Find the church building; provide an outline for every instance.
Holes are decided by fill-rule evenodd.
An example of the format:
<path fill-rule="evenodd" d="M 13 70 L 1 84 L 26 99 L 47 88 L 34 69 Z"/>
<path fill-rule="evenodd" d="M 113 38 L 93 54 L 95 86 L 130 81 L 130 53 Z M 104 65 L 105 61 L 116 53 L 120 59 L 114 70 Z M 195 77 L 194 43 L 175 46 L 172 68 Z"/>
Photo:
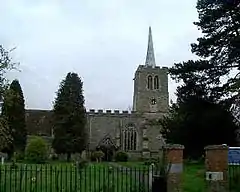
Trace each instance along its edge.
<path fill-rule="evenodd" d="M 152 125 L 150 122 L 154 119 L 161 119 L 168 111 L 169 104 L 168 81 L 168 69 L 165 67 L 156 66 L 152 36 L 151 27 L 149 27 L 148 44 L 145 65 L 139 65 L 135 73 L 134 80 L 134 86 L 133 107 L 132 112 L 115 110 L 105 110 L 107 111 L 90 109 L 87 113 L 87 119 L 88 143 L 88 150 L 93 151 L 99 148 L 104 147 L 108 148 L 111 147 L 117 150 L 122 150 L 127 152 L 131 158 L 151 157 L 157 154 L 159 149 L 163 144 L 164 141 L 160 134 L 160 127 Z M 51 111 L 43 110 L 26 110 L 26 114 L 27 128 L 30 135 L 41 135 L 43 136 L 52 137 L 51 115 Z"/>

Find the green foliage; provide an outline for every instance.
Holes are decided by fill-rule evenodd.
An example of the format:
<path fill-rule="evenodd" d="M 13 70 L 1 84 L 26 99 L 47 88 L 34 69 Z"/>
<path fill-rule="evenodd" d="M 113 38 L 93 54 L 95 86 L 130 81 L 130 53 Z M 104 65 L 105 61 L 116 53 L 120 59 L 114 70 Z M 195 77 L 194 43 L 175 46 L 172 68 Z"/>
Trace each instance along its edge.
<path fill-rule="evenodd" d="M 240 19 L 239 4 L 228 3 L 228 1 L 206 0 L 198 0 L 197 5 L 198 16 L 199 21 L 194 23 L 202 32 L 203 36 L 197 39 L 197 43 L 191 44 L 193 53 L 201 58 L 196 61 L 189 60 L 181 63 L 177 63 L 169 70 L 171 77 L 177 81 L 182 83 L 177 89 L 177 103 L 172 105 L 168 116 L 160 122 L 163 128 L 161 132 L 168 142 L 183 144 L 185 147 L 185 156 L 196 159 L 202 157 L 204 146 L 214 144 L 221 144 L 225 143 L 229 145 L 235 145 L 236 137 L 235 132 L 238 128 L 233 122 L 234 119 L 229 111 L 232 95 L 240 90 L 240 74 L 230 78 L 228 75 L 234 70 L 239 74 L 240 64 Z M 227 81 L 222 81 L 224 77 Z"/>
<path fill-rule="evenodd" d="M 127 153 L 122 151 L 118 151 L 117 153 L 116 151 L 115 160 L 118 162 L 127 162 L 128 160 L 128 154 Z"/>
<path fill-rule="evenodd" d="M 12 62 L 12 58 L 10 57 L 10 53 L 13 49 L 9 51 L 7 51 L 1 44 L 0 47 L 0 101 L 2 101 L 4 97 L 4 95 L 8 86 L 8 84 L 5 74 L 9 71 L 16 68 L 17 63 Z M 9 127 L 5 118 L 6 117 L 1 117 L 0 120 L 0 151 L 2 151 L 6 152 L 9 150 L 13 139 L 10 133 Z"/>
<path fill-rule="evenodd" d="M 204 153 L 204 147 L 208 145 L 223 144 L 227 144 L 233 147 L 236 143 L 236 137 L 235 132 L 238 128 L 233 122 L 233 118 L 231 113 L 229 111 L 227 106 L 219 104 L 217 104 L 197 98 L 190 98 L 187 101 L 178 105 L 174 105 L 171 109 L 169 116 L 163 118 L 160 122 L 161 126 L 162 126 L 161 133 L 166 139 L 168 143 L 176 143 L 184 145 L 185 147 L 184 153 L 185 157 L 189 157 L 195 159 L 201 158 Z"/>
<path fill-rule="evenodd" d="M 15 162 L 20 162 L 24 161 L 25 157 L 25 156 L 24 152 L 15 152 L 13 158 Z"/>
<path fill-rule="evenodd" d="M 0 117 L 0 152 L 3 151 L 5 151 L 10 148 L 11 145 L 13 141 L 13 139 L 10 133 L 9 127 L 6 120 L 4 118 Z"/>
<path fill-rule="evenodd" d="M 2 109 L 2 114 L 6 119 L 8 122 L 9 128 L 11 132 L 11 134 L 13 138 L 12 149 L 15 151 L 19 151 L 24 152 L 26 144 L 27 136 L 26 124 L 25 119 L 25 103 L 23 93 L 20 85 L 18 80 L 13 80 L 8 91 L 5 94 L 4 101 Z"/>
<path fill-rule="evenodd" d="M 10 57 L 10 53 L 16 48 L 9 50 L 9 51 L 5 49 L 1 44 L 0 47 L 0 99 L 2 102 L 3 96 L 8 86 L 8 82 L 5 76 L 6 73 L 12 70 L 17 68 L 15 67 L 19 64 L 18 63 L 12 62 L 12 58 Z"/>
<path fill-rule="evenodd" d="M 54 103 L 53 116 L 54 139 L 52 145 L 55 150 L 56 154 L 68 154 L 68 161 L 70 157 L 70 154 L 75 153 L 81 153 L 86 147 L 86 132 L 85 128 L 86 120 L 86 111 L 84 105 L 84 100 L 82 87 L 83 83 L 76 73 L 68 73 L 65 79 L 61 82 L 60 87 L 57 93 L 57 96 Z"/>
<path fill-rule="evenodd" d="M 88 161 L 81 159 L 80 161 L 76 161 L 75 164 L 76 168 L 80 170 L 87 166 L 88 162 Z"/>
<path fill-rule="evenodd" d="M 99 161 L 97 162 L 101 161 L 104 156 L 104 153 L 100 150 L 98 151 L 94 151 L 91 156 L 91 159 L 94 161 Z"/>
<path fill-rule="evenodd" d="M 58 155 L 54 153 L 50 155 L 52 156 L 51 157 L 50 156 L 51 160 L 55 161 L 59 159 Z"/>
<path fill-rule="evenodd" d="M 170 71 L 171 75 L 179 80 L 183 80 L 184 83 L 192 81 L 193 84 L 195 79 L 199 87 L 205 87 L 205 92 L 216 97 L 216 100 L 235 92 L 239 92 L 240 82 L 240 75 L 230 78 L 228 75 L 232 72 L 239 74 L 240 64 L 240 14 L 239 10 L 240 6 L 239 4 L 230 3 L 226 0 L 219 1 L 215 0 L 198 0 L 197 7 L 199 21 L 193 23 L 202 31 L 203 36 L 197 39 L 197 43 L 191 44 L 192 48 L 192 52 L 201 58 L 199 61 L 191 61 L 175 64 L 173 68 Z M 223 78 L 226 78 L 227 82 L 222 82 Z"/>
<path fill-rule="evenodd" d="M 144 165 L 149 166 L 153 164 L 157 163 L 157 158 L 148 158 L 144 160 Z"/>
<path fill-rule="evenodd" d="M 33 139 L 32 137 L 26 147 L 26 160 L 27 160 L 32 163 L 45 163 L 47 159 L 48 155 L 48 147 L 44 139 L 40 137 L 34 137 Z"/>

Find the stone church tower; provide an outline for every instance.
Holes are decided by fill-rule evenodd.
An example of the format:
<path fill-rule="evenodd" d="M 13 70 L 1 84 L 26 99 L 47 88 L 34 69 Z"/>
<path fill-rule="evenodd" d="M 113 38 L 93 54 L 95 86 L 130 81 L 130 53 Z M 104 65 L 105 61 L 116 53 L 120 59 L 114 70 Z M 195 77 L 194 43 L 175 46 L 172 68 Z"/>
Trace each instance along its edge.
<path fill-rule="evenodd" d="M 154 52 L 152 36 L 151 27 L 149 27 L 148 47 L 145 65 L 140 65 L 135 73 L 134 82 L 134 88 L 133 107 L 133 111 L 140 113 L 163 113 L 167 112 L 169 103 L 168 82 L 167 68 L 161 68 L 158 66 L 156 66 Z"/>
<path fill-rule="evenodd" d="M 160 134 L 160 127 L 151 125 L 149 119 L 159 119 L 167 113 L 169 104 L 168 83 L 168 69 L 165 67 L 161 67 L 157 66 L 155 60 L 152 36 L 151 27 L 149 27 L 148 44 L 146 60 L 144 65 L 139 65 L 135 73 L 134 82 L 133 112 L 114 110 L 108 110 L 104 111 L 101 109 L 96 110 L 91 108 L 87 113 L 87 123 L 86 127 L 88 140 L 88 151 L 94 151 L 100 148 L 102 150 L 106 149 L 121 150 L 127 152 L 132 159 L 136 159 L 144 157 L 151 157 L 158 154 L 158 151 L 164 141 Z M 28 132 L 32 135 L 44 135 L 53 138 L 52 132 L 53 128 L 51 123 L 51 111 L 37 110 L 26 110 L 26 119 Z"/>

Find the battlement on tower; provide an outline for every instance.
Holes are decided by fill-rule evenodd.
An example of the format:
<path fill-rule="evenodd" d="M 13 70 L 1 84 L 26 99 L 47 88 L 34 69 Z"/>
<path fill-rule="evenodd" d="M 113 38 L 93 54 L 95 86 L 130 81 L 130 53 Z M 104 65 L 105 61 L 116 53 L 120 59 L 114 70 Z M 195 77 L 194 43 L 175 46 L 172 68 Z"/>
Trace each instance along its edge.
<path fill-rule="evenodd" d="M 139 65 L 138 68 L 138 70 L 144 69 L 145 71 L 146 68 L 153 69 L 166 70 L 168 70 L 168 67 L 163 67 L 157 66 L 151 67 L 153 66 Z"/>
<path fill-rule="evenodd" d="M 97 109 L 91 109 L 87 111 L 87 114 L 90 115 L 120 115 L 124 116 L 128 115 L 135 114 L 137 113 L 135 111 L 119 110 L 111 110 L 107 109 L 109 110 Z"/>

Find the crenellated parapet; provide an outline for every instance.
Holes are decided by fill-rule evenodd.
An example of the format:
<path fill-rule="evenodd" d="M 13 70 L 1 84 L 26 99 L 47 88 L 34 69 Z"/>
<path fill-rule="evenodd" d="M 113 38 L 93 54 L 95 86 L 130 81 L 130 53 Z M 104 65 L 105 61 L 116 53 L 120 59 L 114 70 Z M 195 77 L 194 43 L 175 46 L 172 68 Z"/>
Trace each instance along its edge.
<path fill-rule="evenodd" d="M 87 111 L 87 114 L 90 115 L 117 115 L 118 117 L 118 115 L 122 116 L 121 115 L 123 116 L 135 114 L 137 113 L 134 111 L 130 111 L 132 112 L 125 110 L 112 110 L 106 109 L 108 110 L 98 109 L 91 109 Z"/>
<path fill-rule="evenodd" d="M 154 69 L 158 69 L 162 71 L 167 70 L 168 72 L 168 67 L 166 67 L 162 66 L 164 67 L 157 66 L 153 67 L 149 68 L 150 71 L 152 69 L 150 68 Z M 138 68 L 138 70 L 146 70 L 146 67 L 149 67 L 145 65 L 139 65 Z"/>

